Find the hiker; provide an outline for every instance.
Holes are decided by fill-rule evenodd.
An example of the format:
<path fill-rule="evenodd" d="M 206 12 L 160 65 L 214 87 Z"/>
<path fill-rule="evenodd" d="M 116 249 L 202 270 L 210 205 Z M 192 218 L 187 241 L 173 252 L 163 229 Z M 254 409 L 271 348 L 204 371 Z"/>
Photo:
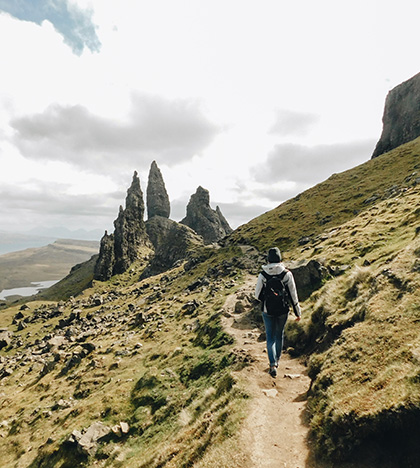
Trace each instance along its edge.
<path fill-rule="evenodd" d="M 299 303 L 296 287 L 293 275 L 284 265 L 281 261 L 282 259 L 280 251 L 277 247 L 269 249 L 267 258 L 268 264 L 263 266 L 258 278 L 255 291 L 255 297 L 262 302 L 262 314 L 266 332 L 266 342 L 270 368 L 269 373 L 272 377 L 276 377 L 278 364 L 282 351 L 284 336 L 284 328 L 288 318 L 289 308 L 289 304 L 291 304 L 297 321 L 301 319 L 301 309 Z"/>

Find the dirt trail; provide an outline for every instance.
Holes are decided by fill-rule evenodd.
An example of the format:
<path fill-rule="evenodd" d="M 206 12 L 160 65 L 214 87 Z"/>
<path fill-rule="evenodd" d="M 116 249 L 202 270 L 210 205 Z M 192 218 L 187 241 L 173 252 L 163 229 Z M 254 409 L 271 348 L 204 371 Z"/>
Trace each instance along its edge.
<path fill-rule="evenodd" d="M 307 440 L 308 428 L 305 423 L 306 395 L 310 384 L 310 380 L 305 371 L 305 367 L 296 359 L 292 359 L 286 354 L 282 355 L 279 365 L 277 378 L 273 379 L 268 373 L 268 361 L 265 349 L 265 341 L 258 341 L 261 331 L 249 318 L 247 311 L 240 314 L 234 312 L 235 304 L 243 294 L 252 294 L 255 286 L 255 277 L 249 277 L 240 291 L 236 294 L 229 297 L 225 305 L 226 316 L 223 320 L 226 330 L 236 338 L 236 347 L 242 354 L 246 352 L 253 362 L 240 372 L 240 378 L 247 382 L 247 389 L 252 398 L 250 412 L 244 423 L 240 436 L 241 442 L 250 462 L 249 468 L 316 468 L 315 464 L 310 461 Z"/>

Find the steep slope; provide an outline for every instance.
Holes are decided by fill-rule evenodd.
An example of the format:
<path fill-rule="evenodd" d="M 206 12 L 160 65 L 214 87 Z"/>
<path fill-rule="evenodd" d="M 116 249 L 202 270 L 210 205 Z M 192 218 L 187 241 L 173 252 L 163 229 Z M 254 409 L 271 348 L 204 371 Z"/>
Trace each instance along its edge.
<path fill-rule="evenodd" d="M 334 461 L 334 467 L 340 461 L 351 460 L 371 466 L 414 467 L 420 464 L 420 454 L 417 442 L 420 435 L 416 423 L 420 409 L 420 388 L 417 381 L 420 371 L 419 347 L 420 293 L 420 179 L 417 172 L 420 167 L 420 143 L 418 139 L 381 157 L 331 178 L 237 230 L 230 238 L 237 242 L 248 242 L 263 248 L 273 245 L 288 248 L 285 259 L 318 259 L 331 271 L 331 278 L 304 303 L 304 318 L 299 325 L 291 323 L 287 331 L 288 345 L 293 353 L 307 356 L 312 384 L 308 405 L 311 416 L 311 432 L 317 455 Z"/>
<path fill-rule="evenodd" d="M 93 281 L 92 287 L 76 297 L 62 302 L 33 302 L 24 310 L 16 306 L 0 312 L 0 338 L 0 405 L 2 409 L 0 447 L 5 467 L 58 467 L 97 466 L 110 467 L 253 466 L 238 454 L 235 437 L 247 408 L 247 383 L 237 381 L 237 371 L 249 364 L 250 356 L 236 345 L 220 324 L 226 298 L 237 291 L 238 309 L 250 314 L 256 327 L 260 327 L 258 307 L 249 295 L 240 292 L 247 274 L 257 275 L 262 257 L 257 250 L 243 244 L 255 245 L 262 251 L 275 244 L 283 250 L 285 261 L 318 260 L 331 274 L 303 303 L 303 321 L 287 325 L 287 342 L 290 356 L 300 355 L 307 364 L 312 384 L 308 401 L 311 433 L 320 467 L 341 467 L 342 461 L 351 460 L 359 467 L 419 466 L 417 417 L 420 407 L 419 308 L 420 236 L 419 221 L 420 191 L 417 173 L 420 163 L 420 140 L 416 140 L 350 171 L 336 175 L 235 231 L 224 246 L 201 247 L 181 265 L 159 275 L 141 280 L 147 260 L 136 261 L 128 271 L 105 282 Z"/>
<path fill-rule="evenodd" d="M 181 266 L 165 274 L 138 281 L 147 263 L 136 262 L 125 274 L 114 276 L 109 282 L 96 282 L 80 296 L 59 303 L 37 301 L 3 310 L 0 316 L 0 342 L 1 354 L 0 373 L 1 391 L 0 450 L 2 454 L 2 467 L 36 467 L 119 466 L 130 467 L 190 466 L 202 457 L 209 448 L 221 443 L 237 430 L 246 395 L 233 378 L 232 371 L 244 365 L 240 356 L 231 352 L 232 338 L 222 330 L 220 320 L 224 299 L 239 287 L 243 269 L 241 249 L 208 249 L 186 271 Z"/>
<path fill-rule="evenodd" d="M 305 303 L 305 318 L 301 327 L 289 330 L 289 345 L 302 352 L 310 354 L 309 373 L 313 381 L 309 406 L 312 417 L 311 427 L 318 454 L 339 460 L 358 457 L 362 460 L 372 457 L 374 463 L 409 467 L 418 465 L 420 459 L 417 444 L 419 434 L 415 422 L 420 408 L 420 390 L 417 381 L 420 370 L 420 362 L 418 358 L 420 307 L 420 248 L 419 225 L 420 187 L 416 186 L 399 195 L 377 204 L 354 219 L 327 233 L 320 242 L 304 252 L 301 256 L 319 255 L 332 261 L 345 263 L 348 267 L 343 275 L 331 280 Z"/>
<path fill-rule="evenodd" d="M 420 138 L 419 138 L 390 152 L 347 171 L 333 175 L 325 181 L 289 200 L 272 210 L 258 217 L 234 231 L 229 237 L 231 242 L 239 244 L 250 244 L 262 251 L 266 250 L 273 245 L 278 245 L 284 250 L 289 250 L 298 246 L 300 241 L 304 242 L 332 227 L 337 226 L 351 219 L 359 213 L 366 210 L 379 200 L 394 196 L 404 187 L 412 186 L 420 176 L 419 170 Z"/>

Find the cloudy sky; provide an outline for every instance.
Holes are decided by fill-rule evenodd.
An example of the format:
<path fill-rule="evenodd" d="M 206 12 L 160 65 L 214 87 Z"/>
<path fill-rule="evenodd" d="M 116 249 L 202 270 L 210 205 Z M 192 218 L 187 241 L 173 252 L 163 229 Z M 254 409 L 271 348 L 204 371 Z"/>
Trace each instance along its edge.
<path fill-rule="evenodd" d="M 209 190 L 213 209 L 218 205 L 234 228 L 324 179 L 368 160 L 380 135 L 383 107 L 388 91 L 420 71 L 418 55 L 420 4 L 417 0 L 357 0 L 338 2 L 334 0 L 153 0 L 0 0 L 0 230 L 23 231 L 47 226 L 110 230 L 136 169 L 145 193 L 150 164 L 155 159 L 163 174 L 172 205 L 171 219 L 183 219 L 187 202 L 200 184 Z"/>

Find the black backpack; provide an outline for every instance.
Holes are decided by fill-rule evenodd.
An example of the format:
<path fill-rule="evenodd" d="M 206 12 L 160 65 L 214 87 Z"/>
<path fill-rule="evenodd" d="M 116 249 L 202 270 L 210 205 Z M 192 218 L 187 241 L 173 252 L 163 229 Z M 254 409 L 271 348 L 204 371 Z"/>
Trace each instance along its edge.
<path fill-rule="evenodd" d="M 282 281 L 288 270 L 284 270 L 280 275 L 270 275 L 262 269 L 261 274 L 267 279 L 263 291 L 263 296 L 262 298 L 265 304 L 268 316 L 278 316 L 286 314 L 289 312 L 289 295 L 285 285 Z"/>

